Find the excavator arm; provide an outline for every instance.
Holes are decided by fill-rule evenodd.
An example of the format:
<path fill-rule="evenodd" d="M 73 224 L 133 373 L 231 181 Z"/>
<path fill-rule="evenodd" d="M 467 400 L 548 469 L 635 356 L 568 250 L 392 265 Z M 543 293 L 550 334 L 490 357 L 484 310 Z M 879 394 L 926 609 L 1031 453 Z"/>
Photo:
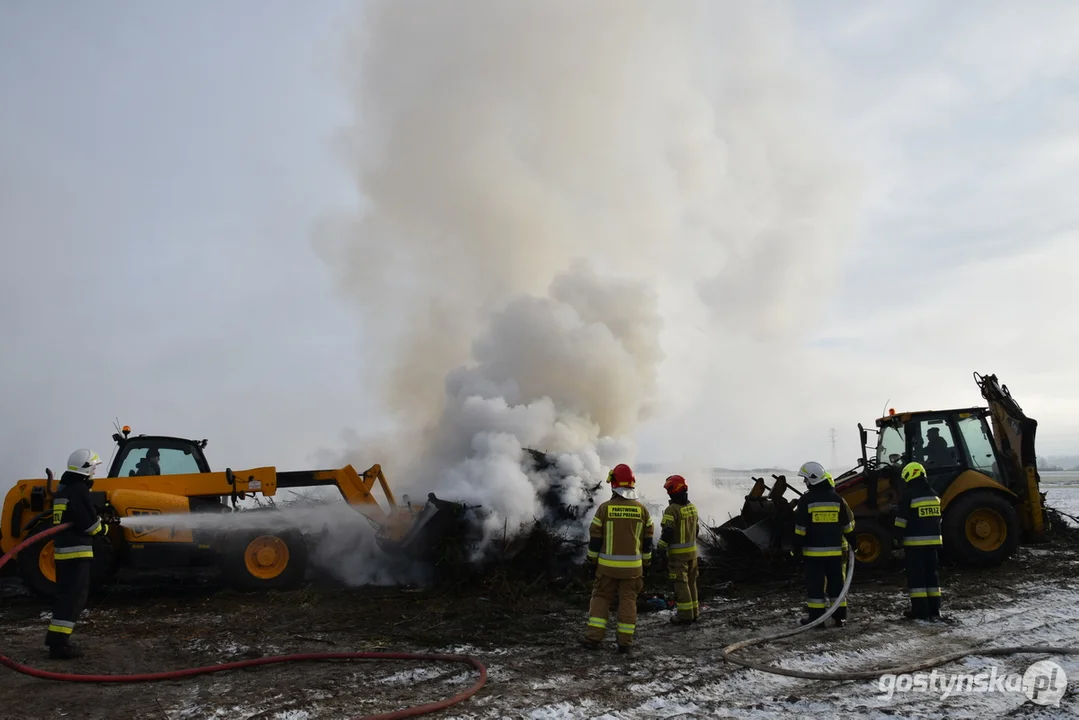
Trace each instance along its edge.
<path fill-rule="evenodd" d="M 1001 385 L 995 375 L 984 376 L 974 372 L 974 378 L 990 411 L 994 435 L 1007 484 L 1022 500 L 1021 519 L 1024 531 L 1033 540 L 1043 540 L 1047 531 L 1035 449 L 1035 437 L 1038 423 L 1034 419 L 1027 417 L 1010 393 L 1006 385 Z"/>

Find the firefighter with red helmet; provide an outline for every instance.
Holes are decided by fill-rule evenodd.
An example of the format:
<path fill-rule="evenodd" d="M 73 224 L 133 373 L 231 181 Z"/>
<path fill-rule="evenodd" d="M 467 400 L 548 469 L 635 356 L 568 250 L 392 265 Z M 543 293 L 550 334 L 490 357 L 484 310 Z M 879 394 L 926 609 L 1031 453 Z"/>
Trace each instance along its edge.
<path fill-rule="evenodd" d="M 616 638 L 619 652 L 630 652 L 634 641 L 637 616 L 637 598 L 644 586 L 644 569 L 651 562 L 654 527 L 648 510 L 637 498 L 634 475 L 629 465 L 619 464 L 610 471 L 607 480 L 612 486 L 612 497 L 599 506 L 591 523 L 588 557 L 595 567 L 595 575 L 587 625 L 582 643 L 587 648 L 598 648 L 605 636 L 612 601 L 618 597 Z"/>
<path fill-rule="evenodd" d="M 682 475 L 671 475 L 665 480 L 664 487 L 668 494 L 670 503 L 663 513 L 661 523 L 661 537 L 657 548 L 667 552 L 669 578 L 674 584 L 676 614 L 671 619 L 672 624 L 684 625 L 696 621 L 700 615 L 697 587 L 699 573 L 696 543 L 699 529 L 697 508 L 688 500 L 688 485 Z"/>

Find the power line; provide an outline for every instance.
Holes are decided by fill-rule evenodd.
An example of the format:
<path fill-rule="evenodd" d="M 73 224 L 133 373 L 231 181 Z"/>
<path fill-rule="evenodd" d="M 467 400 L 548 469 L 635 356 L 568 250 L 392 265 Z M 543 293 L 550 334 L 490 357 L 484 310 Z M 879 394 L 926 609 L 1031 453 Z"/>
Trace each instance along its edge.
<path fill-rule="evenodd" d="M 831 466 L 834 470 L 838 465 L 837 452 L 837 434 L 835 428 L 831 428 L 830 432 L 831 448 Z"/>

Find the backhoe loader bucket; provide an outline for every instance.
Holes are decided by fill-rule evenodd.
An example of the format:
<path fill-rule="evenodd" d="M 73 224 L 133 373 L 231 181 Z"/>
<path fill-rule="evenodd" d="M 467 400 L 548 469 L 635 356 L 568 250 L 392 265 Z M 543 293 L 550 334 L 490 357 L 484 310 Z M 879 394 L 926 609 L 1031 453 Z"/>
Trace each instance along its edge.
<path fill-rule="evenodd" d="M 775 482 L 770 490 L 762 478 L 753 478 L 755 482 L 751 492 L 747 494 L 740 514 L 730 519 L 718 528 L 721 550 L 732 554 L 757 556 L 774 554 L 790 546 L 789 529 L 793 527 L 793 507 L 783 495 L 788 486 L 785 477 L 773 475 Z"/>

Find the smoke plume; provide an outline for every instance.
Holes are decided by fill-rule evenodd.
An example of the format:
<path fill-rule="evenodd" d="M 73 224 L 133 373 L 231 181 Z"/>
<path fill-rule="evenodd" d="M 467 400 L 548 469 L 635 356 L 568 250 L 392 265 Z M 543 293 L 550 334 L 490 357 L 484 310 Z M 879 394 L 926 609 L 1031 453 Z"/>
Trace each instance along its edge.
<path fill-rule="evenodd" d="M 435 3 L 368 2 L 346 58 L 346 77 L 356 120 L 335 145 L 355 178 L 361 208 L 325 220 L 314 241 L 336 277 L 339 292 L 360 317 L 364 377 L 377 404 L 362 411 L 373 418 L 346 453 L 352 463 L 382 462 L 395 485 L 487 507 L 489 532 L 520 527 L 541 512 L 538 499 L 552 478 L 523 466 L 525 446 L 557 457 L 566 501 L 584 499 L 613 463 L 634 460 L 634 436 L 643 422 L 672 407 L 672 396 L 689 403 L 717 375 L 733 382 L 752 367 L 704 362 L 713 343 L 687 344 L 698 323 L 712 320 L 732 343 L 736 337 L 789 341 L 813 314 L 850 221 L 850 192 L 815 102 L 821 89 L 795 39 L 787 6 L 773 3 L 636 2 L 627 0 Z M 668 343 L 693 351 L 665 355 Z"/>

